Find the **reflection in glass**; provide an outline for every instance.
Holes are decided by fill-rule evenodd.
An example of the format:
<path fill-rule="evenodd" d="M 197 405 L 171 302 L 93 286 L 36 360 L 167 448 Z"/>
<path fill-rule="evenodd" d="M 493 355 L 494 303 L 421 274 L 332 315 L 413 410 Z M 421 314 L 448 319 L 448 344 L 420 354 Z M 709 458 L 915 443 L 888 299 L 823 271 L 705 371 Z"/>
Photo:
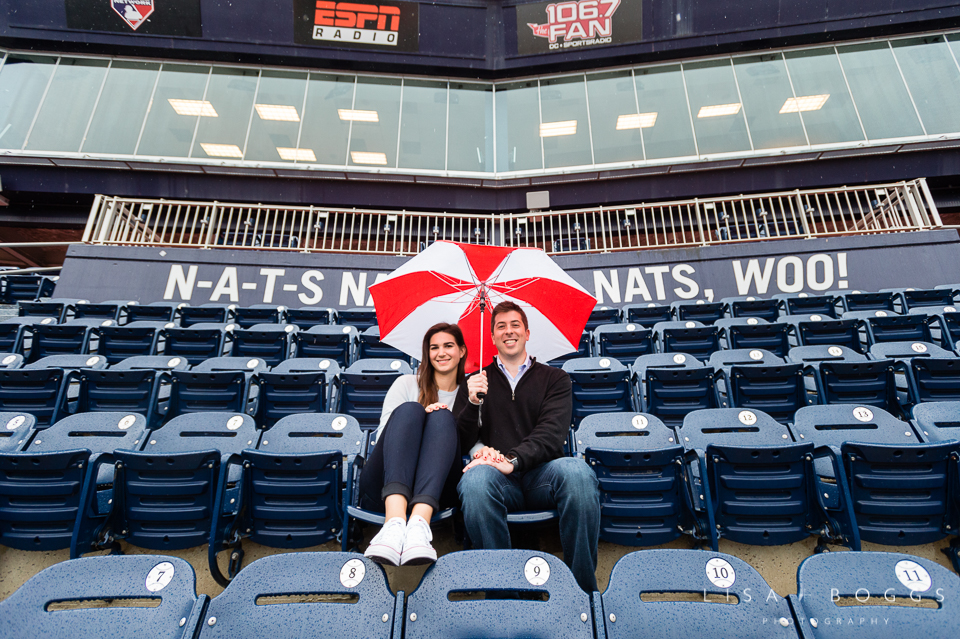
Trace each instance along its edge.
<path fill-rule="evenodd" d="M 407 168 L 444 170 L 445 165 L 446 130 L 447 126 L 447 83 L 421 80 L 404 80 L 400 136 L 399 166 Z"/>
<path fill-rule="evenodd" d="M 205 101 L 211 104 L 219 117 L 201 117 L 192 154 L 193 157 L 236 157 L 233 150 L 226 147 L 236 147 L 242 153 L 251 116 L 258 117 L 253 112 L 253 101 L 257 87 L 259 71 L 255 69 L 225 68 L 215 67 L 206 92 Z M 211 153 L 210 148 L 219 148 L 221 153 Z M 207 149 L 204 145 L 217 145 Z"/>
<path fill-rule="evenodd" d="M 25 149 L 47 151 L 78 152 L 108 66 L 108 60 L 61 58 L 48 89 L 36 121 L 25 146 Z"/>
<path fill-rule="evenodd" d="M 802 112 L 803 121 L 810 144 L 815 145 L 864 140 L 864 136 L 835 52 L 830 48 L 785 53 L 787 66 L 798 100 L 815 96 L 829 96 L 814 110 L 815 102 L 808 104 Z"/>
<path fill-rule="evenodd" d="M 114 61 L 109 70 L 97 106 L 81 151 L 85 153 L 96 153 L 130 155 L 134 153 L 152 91 L 160 68 L 159 64 L 119 61 Z"/>
<path fill-rule="evenodd" d="M 898 61 L 924 125 L 927 134 L 934 134 L 960 131 L 960 73 L 948 47 L 942 36 L 893 41 L 894 54 Z"/>
<path fill-rule="evenodd" d="M 881 42 L 838 48 L 842 65 L 868 139 L 879 139 L 921 135 L 923 132 L 890 48 L 886 42 Z"/>
<path fill-rule="evenodd" d="M 186 65 L 164 64 L 161 70 L 147 116 L 137 154 L 143 156 L 187 157 L 196 127 L 198 118 L 207 116 L 178 114 L 173 105 L 177 100 L 202 101 L 209 74 L 209 67 Z M 172 105 L 170 99 L 175 101 Z M 207 155 L 201 152 L 201 156 Z"/>
<path fill-rule="evenodd" d="M 540 119 L 537 80 L 497 85 L 495 95 L 496 101 L 497 171 L 516 171 L 542 168 L 541 141 L 539 133 Z"/>
<path fill-rule="evenodd" d="M 447 148 L 447 169 L 453 171 L 478 171 L 493 172 L 493 87 L 489 85 L 458 83 L 451 82 L 449 92 L 449 118 Z"/>
<path fill-rule="evenodd" d="M 643 159 L 641 129 L 655 126 L 657 115 L 645 114 L 643 118 L 638 111 L 633 79 L 629 70 L 587 76 L 587 88 L 595 162 L 599 164 Z"/>
<path fill-rule="evenodd" d="M 36 114 L 37 108 L 53 72 L 56 59 L 37 56 L 27 56 L 10 54 L 0 72 L 0 148 L 20 150 Z"/>
<path fill-rule="evenodd" d="M 798 111 L 797 101 L 793 95 L 782 57 L 778 54 L 745 57 L 733 60 L 754 149 L 780 148 L 807 145 Z M 807 109 L 807 101 L 800 106 Z"/>
<path fill-rule="evenodd" d="M 683 64 L 683 70 L 688 92 L 691 110 L 693 114 L 698 147 L 700 155 L 750 150 L 750 142 L 747 133 L 737 88 L 729 59 Z"/>
<path fill-rule="evenodd" d="M 346 163 L 347 143 L 351 122 L 341 120 L 338 116 L 338 110 L 352 109 L 356 77 L 321 74 L 310 74 L 307 90 L 306 106 L 302 119 L 299 149 L 304 152 L 309 151 L 313 153 L 318 163 L 341 166 Z"/>
<path fill-rule="evenodd" d="M 692 156 L 697 155 L 680 65 L 639 69 L 635 70 L 635 82 L 640 114 L 657 114 L 653 126 L 642 129 L 644 147 L 647 159 Z"/>
<path fill-rule="evenodd" d="M 244 159 L 254 161 L 294 161 L 302 157 L 306 161 L 316 161 L 313 152 L 298 154 L 297 145 L 307 80 L 306 74 L 271 71 L 262 71 L 255 103 L 255 111 L 251 124 Z"/>
<path fill-rule="evenodd" d="M 350 164 L 396 166 L 396 154 L 400 114 L 401 80 L 397 78 L 382 78 L 360 77 L 357 82 L 356 99 L 353 107 L 354 111 L 374 111 L 378 113 L 378 121 L 372 122 L 353 120 L 350 136 Z"/>
<path fill-rule="evenodd" d="M 592 164 L 591 142 L 586 100 L 586 85 L 582 74 L 569 77 L 545 79 L 540 82 L 541 119 L 540 132 L 542 139 L 545 167 L 550 168 L 565 166 L 576 166 Z"/>

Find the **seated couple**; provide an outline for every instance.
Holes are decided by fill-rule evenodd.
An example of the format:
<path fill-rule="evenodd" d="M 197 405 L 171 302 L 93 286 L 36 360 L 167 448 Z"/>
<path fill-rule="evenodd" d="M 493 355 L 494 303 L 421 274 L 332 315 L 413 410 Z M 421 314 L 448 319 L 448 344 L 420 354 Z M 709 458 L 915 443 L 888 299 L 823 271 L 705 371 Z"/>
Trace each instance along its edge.
<path fill-rule="evenodd" d="M 599 499 L 595 474 L 582 460 L 562 456 L 572 416 L 572 385 L 566 372 L 532 360 L 525 350 L 530 334 L 527 318 L 521 306 L 505 301 L 492 309 L 491 328 L 497 352 L 494 362 L 465 380 L 466 346 L 459 326 L 439 323 L 426 331 L 419 373 L 398 378 L 386 396 L 376 442 L 360 476 L 361 507 L 384 512 L 387 521 L 368 546 L 365 555 L 383 564 L 404 565 L 431 563 L 438 557 L 431 543 L 430 519 L 438 509 L 461 503 L 466 531 L 476 549 L 508 549 L 512 545 L 505 515 L 512 510 L 558 510 L 564 560 L 585 592 L 597 589 L 595 576 L 599 530 Z M 471 452 L 472 461 L 462 468 L 461 453 Z M 477 395 L 487 393 L 481 404 Z"/>

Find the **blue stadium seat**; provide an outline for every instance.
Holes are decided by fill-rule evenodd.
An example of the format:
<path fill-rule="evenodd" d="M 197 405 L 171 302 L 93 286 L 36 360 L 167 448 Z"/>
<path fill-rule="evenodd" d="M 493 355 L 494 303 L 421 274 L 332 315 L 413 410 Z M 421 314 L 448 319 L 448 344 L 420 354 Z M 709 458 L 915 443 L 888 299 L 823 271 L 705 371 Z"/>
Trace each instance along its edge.
<path fill-rule="evenodd" d="M 755 568 L 735 556 L 702 550 L 657 549 L 636 551 L 623 556 L 612 569 L 608 586 L 602 597 L 602 622 L 597 628 L 605 634 L 606 639 L 632 639 L 653 635 L 665 639 L 688 639 L 692 637 L 723 637 L 727 639 L 795 639 L 799 636 L 787 600 L 777 596 Z"/>
<path fill-rule="evenodd" d="M 809 639 L 895 639 L 906 636 L 929 637 L 955 637 L 960 613 L 960 579 L 945 568 L 927 559 L 911 555 L 886 552 L 843 552 L 815 555 L 803 560 L 797 572 L 797 588 L 804 596 L 788 595 L 799 625 Z"/>
<path fill-rule="evenodd" d="M 551 366 L 561 368 L 566 361 L 577 358 L 590 357 L 591 349 L 592 334 L 585 330 L 581 335 L 577 350 L 571 352 L 547 362 Z"/>
<path fill-rule="evenodd" d="M 0 636 L 21 639 L 47 639 L 55 637 L 137 639 L 148 637 L 159 639 L 180 639 L 190 637 L 199 623 L 208 597 L 196 594 L 194 570 L 188 562 L 180 558 L 153 555 L 91 557 L 60 562 L 38 573 L 0 604 Z M 110 602 L 134 602 L 135 605 L 109 605 Z"/>
<path fill-rule="evenodd" d="M 258 425 L 262 428 L 270 428 L 278 421 L 286 416 L 304 413 L 322 413 L 334 410 L 336 397 L 332 393 L 340 368 L 333 360 L 300 358 L 287 360 L 270 371 L 264 371 L 258 374 L 259 397 L 256 417 Z"/>
<path fill-rule="evenodd" d="M 356 307 L 339 311 L 335 321 L 339 324 L 346 326 L 352 326 L 361 332 L 373 326 L 377 326 L 377 321 L 374 307 Z"/>
<path fill-rule="evenodd" d="M 272 304 L 256 304 L 250 307 L 239 307 L 234 310 L 234 322 L 238 327 L 246 329 L 262 323 L 267 324 L 281 324 L 285 323 L 286 313 L 286 307 Z"/>
<path fill-rule="evenodd" d="M 184 306 L 180 308 L 180 326 L 184 328 L 188 328 L 197 324 L 205 323 L 226 324 L 234 323 L 234 311 L 236 306 L 232 304 L 228 305 L 209 303 L 198 306 Z"/>
<path fill-rule="evenodd" d="M 286 321 L 293 324 L 297 325 L 300 329 L 305 331 L 314 326 L 323 325 L 337 324 L 338 313 L 334 308 L 310 307 L 303 307 L 296 309 L 287 309 L 286 314 Z"/>
<path fill-rule="evenodd" d="M 590 314 L 584 330 L 590 334 L 600 325 L 617 323 L 620 315 L 620 309 L 614 307 L 600 306 L 595 308 Z"/>
<path fill-rule="evenodd" d="M 184 358 L 174 356 L 158 355 L 153 356 L 137 356 L 126 358 L 111 366 L 111 370 L 123 370 L 154 369 L 159 371 L 186 370 L 189 368 L 189 362 Z"/>
<path fill-rule="evenodd" d="M 735 365 L 725 372 L 726 397 L 728 406 L 763 412 L 782 424 L 788 424 L 793 422 L 795 412 L 808 404 L 809 400 L 805 385 L 804 368 L 802 364 L 783 364 L 781 365 Z"/>
<path fill-rule="evenodd" d="M 358 360 L 341 373 L 341 382 L 339 411 L 350 415 L 357 419 L 362 429 L 376 429 L 379 424 L 383 401 L 392 383 L 401 375 L 413 373 L 406 361 L 383 359 L 369 359 L 367 360 Z"/>
<path fill-rule="evenodd" d="M 654 339 L 658 352 L 665 353 L 681 352 L 691 355 L 703 361 L 707 360 L 713 352 L 721 350 L 719 339 L 719 329 L 714 326 L 706 326 L 696 321 L 686 321 L 684 322 L 661 322 L 654 326 Z"/>
<path fill-rule="evenodd" d="M 46 318 L 52 318 L 56 324 L 66 321 L 74 316 L 75 307 L 72 303 L 60 301 L 46 300 L 48 301 L 22 301 L 17 304 L 18 316 L 23 317 Z"/>
<path fill-rule="evenodd" d="M 614 358 L 626 365 L 630 365 L 640 356 L 654 353 L 652 331 L 637 324 L 629 323 L 625 324 L 608 324 L 597 327 L 593 334 L 593 350 L 597 357 L 609 357 Z"/>
<path fill-rule="evenodd" d="M 931 315 L 931 331 L 935 338 L 939 333 L 940 343 L 945 349 L 952 349 L 958 340 L 960 342 L 960 313 L 958 313 L 955 306 L 949 306 L 945 307 L 927 307 L 927 309 L 913 309 L 910 313 L 919 312 L 929 309 L 939 310 L 938 312 Z"/>
<path fill-rule="evenodd" d="M 66 374 L 62 369 L 52 368 L 50 369 L 24 369 L 8 370 L 0 369 L 0 411 L 29 413 L 36 418 L 38 427 L 44 428 L 55 422 L 60 416 L 68 386 L 64 382 Z"/>
<path fill-rule="evenodd" d="M 593 358 L 576 358 L 564 362 L 563 369 L 571 378 L 573 399 L 573 424 L 575 429 L 585 416 L 596 413 L 622 412 L 635 410 L 631 381 L 631 370 L 617 359 L 603 357 Z"/>
<path fill-rule="evenodd" d="M 233 337 L 232 355 L 238 357 L 255 357 L 263 359 L 270 366 L 275 366 L 290 357 L 293 351 L 293 333 L 298 332 L 299 328 L 292 324 L 256 324 L 250 328 L 242 329 L 236 329 L 232 331 Z"/>
<path fill-rule="evenodd" d="M 580 589 L 566 565 L 552 554 L 520 550 L 477 550 L 443 555 L 427 571 L 416 590 L 407 596 L 404 639 L 490 639 L 508 636 L 529 639 L 595 639 L 590 595 Z"/>
<path fill-rule="evenodd" d="M 692 528 L 693 520 L 687 505 L 682 470 L 683 447 L 677 442 L 676 433 L 655 416 L 629 412 L 590 415 L 583 420 L 575 435 L 575 451 L 591 466 L 599 481 L 600 507 L 600 538 L 607 542 L 630 546 L 653 546 L 669 542 Z"/>
<path fill-rule="evenodd" d="M 111 497 L 109 485 L 112 481 L 112 454 L 119 449 L 134 449 L 140 446 L 146 432 L 146 421 L 142 416 L 119 413 L 102 413 L 70 416 L 43 430 L 39 430 L 22 452 L 0 452 L 0 544 L 23 550 L 51 550 L 68 548 L 76 537 L 94 534 L 81 515 L 90 509 L 95 509 Z"/>
<path fill-rule="evenodd" d="M 960 301 L 956 299 L 959 293 L 960 295 L 960 283 L 954 283 L 952 284 L 946 284 L 938 285 L 933 288 L 938 289 L 946 289 L 952 291 L 955 300 Z"/>
<path fill-rule="evenodd" d="M 205 325 L 201 324 L 190 328 L 171 327 L 162 329 L 160 337 L 164 342 L 164 354 L 172 357 L 177 356 L 187 359 L 191 365 L 195 365 L 209 358 L 223 356 L 231 351 L 232 345 L 232 327 L 229 331 L 225 329 L 234 325 Z"/>
<path fill-rule="evenodd" d="M 929 342 L 933 341 L 930 325 L 930 321 L 926 316 L 913 314 L 915 315 L 890 315 L 861 318 L 861 324 L 866 333 L 869 345 L 886 342 L 909 341 L 918 341 Z M 873 311 L 873 313 L 888 313 L 885 311 Z"/>
<path fill-rule="evenodd" d="M 158 350 L 158 343 L 161 329 L 156 323 L 148 322 L 137 322 L 132 325 L 101 327 L 99 331 L 97 353 L 106 357 L 109 363 L 114 364 L 131 356 L 148 356 L 156 354 Z"/>
<path fill-rule="evenodd" d="M 250 406 L 250 386 L 252 381 L 243 370 L 200 371 L 171 371 L 170 403 L 166 416 L 167 420 L 192 413 L 220 412 L 243 413 L 256 410 Z"/>
<path fill-rule="evenodd" d="M 102 369 L 107 367 L 107 362 L 105 358 L 99 355 L 52 355 L 22 366 L 24 370 L 61 369 L 65 371 L 76 370 L 87 368 Z"/>
<path fill-rule="evenodd" d="M 672 311 L 670 307 L 666 305 L 660 305 L 653 303 L 646 304 L 628 304 L 622 307 L 620 322 L 635 323 L 647 328 L 651 328 L 656 324 L 660 322 L 672 320 Z"/>
<path fill-rule="evenodd" d="M 674 316 L 677 321 L 698 321 L 705 325 L 713 325 L 716 320 L 723 318 L 726 308 L 725 304 L 721 302 L 715 302 L 709 303 L 702 300 L 695 301 L 680 301 L 672 302 L 670 306 Z"/>
<path fill-rule="evenodd" d="M 356 349 L 359 338 L 359 334 L 354 326 L 326 325 L 316 325 L 305 331 L 299 331 L 293 335 L 295 347 L 294 358 L 317 358 L 334 360 L 341 368 L 345 368 L 354 362 Z"/>
<path fill-rule="evenodd" d="M 49 278 L 37 275 L 5 275 L 1 278 L 2 303 L 15 304 L 21 301 L 32 301 L 52 295 L 55 287 L 55 282 Z"/>
<path fill-rule="evenodd" d="M 640 383 L 644 381 L 646 377 L 646 371 L 650 368 L 665 368 L 669 369 L 688 368 L 701 368 L 705 365 L 700 360 L 690 355 L 682 353 L 652 353 L 654 354 L 645 355 L 638 357 L 633 363 L 631 367 L 634 373 L 635 379 L 635 383 Z"/>
<path fill-rule="evenodd" d="M 178 318 L 179 309 L 185 305 L 168 302 L 155 302 L 146 305 L 136 304 L 132 304 L 128 306 L 128 323 L 139 321 L 159 321 L 164 323 L 173 322 Z"/>
<path fill-rule="evenodd" d="M 401 639 L 405 593 L 391 594 L 383 568 L 359 554 L 331 552 L 273 554 L 257 560 L 240 572 L 227 588 L 211 602 L 199 624 L 198 639 L 256 639 L 301 636 L 316 639 L 339 639 L 347 635 L 375 639 Z"/>
<path fill-rule="evenodd" d="M 93 520 L 99 533 L 94 537 L 79 537 L 71 555 L 110 546 L 119 551 L 116 541 L 122 539 L 135 546 L 155 550 L 179 550 L 209 543 L 215 509 L 221 505 L 221 488 L 228 480 L 235 481 L 228 473 L 232 467 L 238 467 L 242 450 L 257 446 L 259 435 L 251 416 L 231 413 L 204 413 L 181 416 L 170 421 L 162 428 L 151 432 L 142 451 L 115 450 L 116 465 L 112 507 L 107 515 Z M 223 507 L 232 511 L 239 496 L 239 486 L 228 486 Z"/>
<path fill-rule="evenodd" d="M 229 504 L 226 484 L 220 483 L 219 507 L 214 508 L 213 537 L 209 543 L 208 561 L 211 573 L 222 586 L 237 575 L 243 560 L 242 538 L 248 538 L 255 543 L 274 548 L 304 548 L 322 544 L 335 538 L 341 531 L 345 516 L 341 485 L 345 475 L 344 468 L 360 453 L 363 436 L 356 420 L 346 415 L 326 414 L 300 414 L 283 418 L 264 434 L 256 448 L 249 448 L 240 453 L 243 472 L 239 498 L 235 504 Z M 217 561 L 218 552 L 231 548 L 228 577 L 223 576 Z"/>
<path fill-rule="evenodd" d="M 371 326 L 358 335 L 358 344 L 357 359 L 398 359 L 410 361 L 410 357 L 396 348 L 380 341 L 380 330 L 378 326 Z"/>
<path fill-rule="evenodd" d="M 15 412 L 0 412 L 0 452 L 17 452 L 30 442 L 31 432 L 36 424 L 36 418 L 29 413 Z"/>
<path fill-rule="evenodd" d="M 897 391 L 896 364 L 893 360 L 873 360 L 865 362 L 820 362 L 814 372 L 819 403 L 824 404 L 856 404 L 876 407 L 898 415 L 902 413 Z"/>
<path fill-rule="evenodd" d="M 821 534 L 821 542 L 839 543 L 857 549 L 859 545 L 845 509 L 839 507 L 835 518 L 828 509 L 831 505 L 823 498 L 813 460 L 815 446 L 809 442 L 795 442 L 789 429 L 761 411 L 733 408 L 699 411 L 687 415 L 677 432 L 686 452 L 687 474 L 694 511 L 699 520 L 698 535 L 716 551 L 720 537 L 752 545 L 783 545 L 801 540 L 812 534 Z"/>
<path fill-rule="evenodd" d="M 792 293 L 786 294 L 782 293 L 773 295 L 773 298 L 778 300 L 785 315 L 803 315 L 816 314 L 832 318 L 837 318 L 836 301 L 836 295 L 810 295 L 806 293 Z"/>
<path fill-rule="evenodd" d="M 23 355 L 17 354 L 10 354 L 4 355 L 0 352 L 0 368 L 9 369 L 17 369 L 23 366 L 24 359 Z"/>
<path fill-rule="evenodd" d="M 83 302 L 75 304 L 74 319 L 87 319 L 91 320 L 98 319 L 103 321 L 110 320 L 119 325 L 127 322 L 127 304 L 122 302 L 110 301 L 101 302 L 99 303 Z"/>
<path fill-rule="evenodd" d="M 838 297 L 842 303 L 844 312 L 857 311 L 871 311 L 882 310 L 890 312 L 895 312 L 894 295 L 892 292 L 871 292 L 849 291 L 851 292 L 840 293 Z"/>
<path fill-rule="evenodd" d="M 45 322 L 49 324 L 56 322 L 51 318 L 11 317 L 0 322 L 0 352 L 22 354 L 26 352 L 26 338 L 32 338 L 34 325 Z"/>
<path fill-rule="evenodd" d="M 793 332 L 793 340 L 797 346 L 812 346 L 831 345 L 842 346 L 860 353 L 865 353 L 865 342 L 861 337 L 859 319 L 834 319 L 818 314 L 810 315 L 797 315 L 781 317 L 781 321 L 791 325 Z"/>
<path fill-rule="evenodd" d="M 882 292 L 893 292 L 899 312 L 906 314 L 910 309 L 925 306 L 939 306 L 950 305 L 954 302 L 952 289 L 925 289 L 903 288 L 894 288 L 890 289 L 881 289 Z"/>
<path fill-rule="evenodd" d="M 721 377 L 712 366 L 696 368 L 670 368 L 648 367 L 642 377 L 641 388 L 641 412 L 652 414 L 660 419 L 670 428 L 676 428 L 681 425 L 686 415 L 697 410 L 712 408 L 719 408 L 721 404 L 715 382 Z"/>
<path fill-rule="evenodd" d="M 779 322 L 770 323 L 761 318 L 753 317 L 741 317 L 739 318 L 725 318 L 718 320 L 713 324 L 720 330 L 720 335 L 730 349 L 763 349 L 771 352 L 780 357 L 785 357 L 790 347 L 789 333 L 790 324 Z"/>
<path fill-rule="evenodd" d="M 914 407 L 911 420 L 915 430 L 926 442 L 938 442 L 960 440 L 960 401 L 948 401 L 944 402 L 927 402 Z"/>
<path fill-rule="evenodd" d="M 84 354 L 89 352 L 91 339 L 99 330 L 83 324 L 39 324 L 33 326 L 33 332 L 29 354 L 25 357 L 28 363 L 33 362 L 48 356 L 74 354 Z"/>
<path fill-rule="evenodd" d="M 771 299 L 764 299 L 753 297 L 728 297 L 721 300 L 725 307 L 730 318 L 747 318 L 751 317 L 765 320 L 769 322 L 776 322 L 779 315 L 779 300 Z"/>
<path fill-rule="evenodd" d="M 68 373 L 67 384 L 78 382 L 79 388 L 75 403 L 70 412 L 77 413 L 112 412 L 134 413 L 145 416 L 148 429 L 159 428 L 163 420 L 159 405 L 161 382 L 170 382 L 166 373 L 152 369 L 120 370 L 82 369 Z"/>
<path fill-rule="evenodd" d="M 893 342 L 882 342 L 873 344 L 870 348 L 869 353 L 871 359 L 889 359 L 906 362 L 918 358 L 955 358 L 954 352 L 943 349 L 930 342 L 916 341 L 897 341 Z"/>
<path fill-rule="evenodd" d="M 818 345 L 816 346 L 799 346 L 790 349 L 787 356 L 788 361 L 817 367 L 822 362 L 840 362 L 869 361 L 864 354 L 843 346 Z"/>
<path fill-rule="evenodd" d="M 710 356 L 707 365 L 712 366 L 718 370 L 726 370 L 735 365 L 747 366 L 752 365 L 781 365 L 785 363 L 784 359 L 769 351 L 758 348 L 751 349 L 743 348 L 718 351 Z"/>

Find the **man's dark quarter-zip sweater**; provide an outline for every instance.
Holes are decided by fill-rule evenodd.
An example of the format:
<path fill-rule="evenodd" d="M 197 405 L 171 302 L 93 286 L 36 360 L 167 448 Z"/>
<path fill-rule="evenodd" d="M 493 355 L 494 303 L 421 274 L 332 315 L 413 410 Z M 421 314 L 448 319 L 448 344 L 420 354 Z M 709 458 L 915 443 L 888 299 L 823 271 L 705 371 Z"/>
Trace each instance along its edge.
<path fill-rule="evenodd" d="M 570 378 L 563 370 L 539 363 L 534 359 L 517 384 L 516 389 L 512 390 L 508 380 L 495 361 L 485 368 L 488 384 L 488 391 L 482 405 L 482 429 L 478 425 L 479 407 L 470 402 L 466 379 L 460 386 L 453 410 L 457 423 L 462 452 L 466 453 L 478 440 L 500 451 L 507 457 L 517 456 L 517 471 L 525 471 L 562 456 L 572 419 L 572 391 Z"/>

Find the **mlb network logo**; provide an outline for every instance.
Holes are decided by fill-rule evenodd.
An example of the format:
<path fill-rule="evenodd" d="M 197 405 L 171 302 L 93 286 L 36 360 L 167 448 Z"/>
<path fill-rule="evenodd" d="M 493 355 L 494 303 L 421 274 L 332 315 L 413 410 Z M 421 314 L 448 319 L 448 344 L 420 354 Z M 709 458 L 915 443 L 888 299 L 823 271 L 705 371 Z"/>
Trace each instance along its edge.
<path fill-rule="evenodd" d="M 135 31 L 155 10 L 154 4 L 154 0 L 111 0 L 111 5 L 114 11 Z"/>
<path fill-rule="evenodd" d="M 318 0 L 316 6 L 313 34 L 313 39 L 340 42 L 360 43 L 393 46 L 398 44 L 401 10 L 398 6 L 366 4 L 347 2 L 334 2 Z"/>

